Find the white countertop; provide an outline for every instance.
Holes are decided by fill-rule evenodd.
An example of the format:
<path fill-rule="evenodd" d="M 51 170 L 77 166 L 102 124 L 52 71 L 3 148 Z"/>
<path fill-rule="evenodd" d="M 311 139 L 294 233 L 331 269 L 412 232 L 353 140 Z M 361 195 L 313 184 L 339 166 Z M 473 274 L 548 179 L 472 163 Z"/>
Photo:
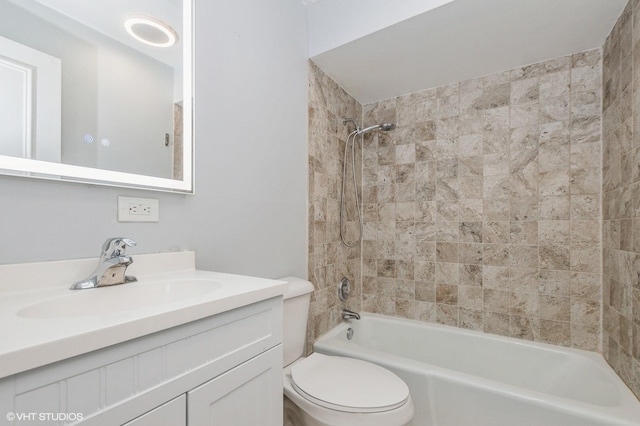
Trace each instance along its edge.
<path fill-rule="evenodd" d="M 69 290 L 70 285 L 91 273 L 97 264 L 97 259 L 91 259 L 11 265 L 0 265 L 0 364 L 0 378 L 82 354 L 257 302 L 282 295 L 288 285 L 284 282 L 261 278 L 196 270 L 193 251 L 133 256 L 135 262 L 127 271 L 127 275 L 136 275 L 139 282 L 85 290 Z M 160 289 L 171 283 L 187 282 L 197 280 L 199 288 L 211 284 L 213 291 L 199 291 L 187 298 L 132 308 L 114 307 L 114 313 L 103 307 L 95 312 L 69 316 L 50 314 L 25 316 L 24 312 L 40 307 L 48 308 L 57 303 L 68 305 L 76 298 L 89 305 L 94 295 L 98 304 L 103 300 L 123 301 L 123 307 L 132 301 L 127 299 L 129 286 L 156 286 Z M 137 291 L 129 292 L 137 297 L 144 293 L 144 287 L 137 287 Z"/>

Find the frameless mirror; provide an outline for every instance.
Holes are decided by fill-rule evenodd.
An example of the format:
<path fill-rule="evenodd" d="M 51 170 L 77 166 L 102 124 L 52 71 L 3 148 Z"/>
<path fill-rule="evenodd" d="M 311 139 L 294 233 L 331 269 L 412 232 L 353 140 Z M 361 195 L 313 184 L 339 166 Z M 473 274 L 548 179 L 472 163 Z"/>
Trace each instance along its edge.
<path fill-rule="evenodd" d="M 192 0 L 0 0 L 0 173 L 48 179 L 192 193 Z"/>

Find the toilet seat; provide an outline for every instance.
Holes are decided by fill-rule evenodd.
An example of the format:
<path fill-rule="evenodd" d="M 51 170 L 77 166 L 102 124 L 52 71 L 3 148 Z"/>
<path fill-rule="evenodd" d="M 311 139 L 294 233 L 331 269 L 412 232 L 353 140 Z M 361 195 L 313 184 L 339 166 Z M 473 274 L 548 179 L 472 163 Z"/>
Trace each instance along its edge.
<path fill-rule="evenodd" d="M 357 359 L 313 353 L 305 359 L 291 366 L 291 383 L 296 392 L 309 401 L 326 408 L 334 410 L 355 413 L 373 413 L 393 410 L 405 404 L 409 399 L 409 390 L 407 385 L 395 374 L 377 365 Z"/>

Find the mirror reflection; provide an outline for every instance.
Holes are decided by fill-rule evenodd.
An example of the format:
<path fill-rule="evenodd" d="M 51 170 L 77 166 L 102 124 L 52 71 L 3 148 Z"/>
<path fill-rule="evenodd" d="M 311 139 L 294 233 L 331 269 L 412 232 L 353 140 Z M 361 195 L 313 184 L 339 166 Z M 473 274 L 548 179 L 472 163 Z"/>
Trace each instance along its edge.
<path fill-rule="evenodd" d="M 183 180 L 183 77 L 182 0 L 0 0 L 0 155 L 177 180 Z"/>

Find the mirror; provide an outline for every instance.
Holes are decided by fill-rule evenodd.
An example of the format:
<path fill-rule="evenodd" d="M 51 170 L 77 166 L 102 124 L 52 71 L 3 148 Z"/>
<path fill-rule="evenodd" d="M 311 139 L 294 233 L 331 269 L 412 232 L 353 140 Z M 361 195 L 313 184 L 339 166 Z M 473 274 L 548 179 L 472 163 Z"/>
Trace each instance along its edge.
<path fill-rule="evenodd" d="M 0 0 L 0 173 L 57 180 L 180 192 L 193 192 L 192 175 L 192 0 Z"/>

